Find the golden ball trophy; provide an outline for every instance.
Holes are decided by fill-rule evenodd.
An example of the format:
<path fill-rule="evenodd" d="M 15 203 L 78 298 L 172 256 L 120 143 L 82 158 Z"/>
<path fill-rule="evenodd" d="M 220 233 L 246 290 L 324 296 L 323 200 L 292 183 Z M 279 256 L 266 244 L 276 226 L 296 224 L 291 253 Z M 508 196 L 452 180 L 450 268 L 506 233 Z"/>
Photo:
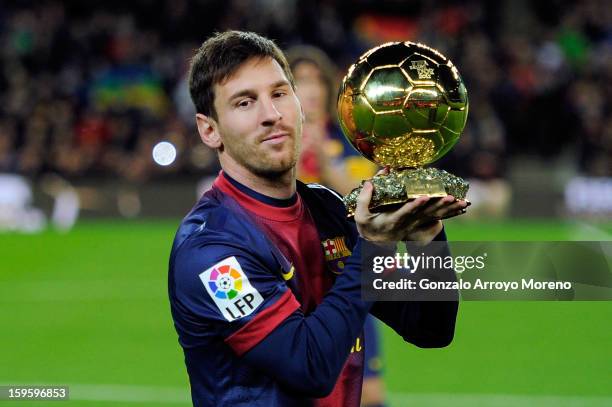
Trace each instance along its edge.
<path fill-rule="evenodd" d="M 366 52 L 349 69 L 343 80 L 338 98 L 339 121 L 344 134 L 354 147 L 366 158 L 381 166 L 390 166 L 390 173 L 373 177 L 374 192 L 370 205 L 371 210 L 380 211 L 422 196 L 441 197 L 451 194 L 458 199 L 465 199 L 469 186 L 466 181 L 445 171 L 425 166 L 443 157 L 457 142 L 465 126 L 468 112 L 468 100 L 467 91 L 456 67 L 438 51 L 422 44 L 410 42 L 395 42 L 381 45 Z M 343 199 L 350 217 L 356 209 L 356 199 L 361 189 L 361 185 Z"/>

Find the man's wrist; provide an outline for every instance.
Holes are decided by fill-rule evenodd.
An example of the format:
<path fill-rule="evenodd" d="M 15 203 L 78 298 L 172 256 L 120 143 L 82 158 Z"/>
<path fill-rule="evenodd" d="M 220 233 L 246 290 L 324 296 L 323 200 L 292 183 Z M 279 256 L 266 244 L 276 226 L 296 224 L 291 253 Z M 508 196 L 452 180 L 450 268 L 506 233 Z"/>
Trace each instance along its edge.
<path fill-rule="evenodd" d="M 429 245 L 432 241 L 436 241 L 440 235 L 444 230 L 444 226 L 442 221 L 436 221 L 435 225 L 428 226 L 431 228 L 435 227 L 438 230 L 427 231 L 429 230 L 423 230 L 412 233 L 408 235 L 402 240 L 405 242 L 409 242 L 414 245 L 423 247 Z"/>
<path fill-rule="evenodd" d="M 393 241 L 381 241 L 371 240 L 365 237 L 360 235 L 359 238 L 363 241 L 362 245 L 370 245 L 370 247 L 377 247 L 383 249 L 390 249 L 394 250 L 397 246 L 397 242 Z"/>

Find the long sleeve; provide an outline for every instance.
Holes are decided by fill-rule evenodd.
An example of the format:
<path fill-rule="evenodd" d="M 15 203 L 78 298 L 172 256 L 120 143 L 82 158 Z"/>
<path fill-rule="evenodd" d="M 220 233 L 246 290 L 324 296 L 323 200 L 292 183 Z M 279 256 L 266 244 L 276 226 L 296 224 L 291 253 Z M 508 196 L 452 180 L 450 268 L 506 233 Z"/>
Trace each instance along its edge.
<path fill-rule="evenodd" d="M 243 355 L 245 360 L 287 387 L 311 397 L 323 397 L 331 392 L 353 345 L 363 328 L 364 322 L 372 304 L 361 299 L 360 254 L 361 246 L 368 243 L 359 238 L 351 257 L 347 259 L 345 270 L 336 280 L 333 287 L 313 312 L 306 317 L 299 310 L 294 312 L 280 324 L 259 343 Z"/>
<path fill-rule="evenodd" d="M 458 310 L 458 293 L 455 291 L 455 301 L 433 301 L 376 302 L 371 309 L 371 314 L 378 318 L 397 332 L 406 341 L 423 348 L 442 347 L 449 345 L 453 340 L 456 317 Z M 440 242 L 446 242 L 446 236 L 443 229 L 436 237 L 433 243 L 422 248 L 411 247 L 427 254 L 434 254 L 444 256 L 451 255 L 447 245 Z M 440 270 L 436 269 L 427 271 L 427 277 L 433 280 L 455 281 L 455 276 L 453 270 Z M 410 252 L 411 246 L 408 241 L 407 246 Z"/>

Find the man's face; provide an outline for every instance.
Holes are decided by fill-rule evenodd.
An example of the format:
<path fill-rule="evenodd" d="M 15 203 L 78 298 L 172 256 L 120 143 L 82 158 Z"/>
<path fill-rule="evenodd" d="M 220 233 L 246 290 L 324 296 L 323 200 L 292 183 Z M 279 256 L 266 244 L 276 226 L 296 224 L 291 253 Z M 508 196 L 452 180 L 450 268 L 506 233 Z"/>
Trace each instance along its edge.
<path fill-rule="evenodd" d="M 228 154 L 235 162 L 258 176 L 277 177 L 294 168 L 298 158 L 300 146 L 302 117 L 300 104 L 280 65 L 273 58 L 249 59 L 230 77 L 225 82 L 215 85 L 215 99 L 214 104 L 217 114 L 217 129 L 222 143 L 221 154 Z"/>

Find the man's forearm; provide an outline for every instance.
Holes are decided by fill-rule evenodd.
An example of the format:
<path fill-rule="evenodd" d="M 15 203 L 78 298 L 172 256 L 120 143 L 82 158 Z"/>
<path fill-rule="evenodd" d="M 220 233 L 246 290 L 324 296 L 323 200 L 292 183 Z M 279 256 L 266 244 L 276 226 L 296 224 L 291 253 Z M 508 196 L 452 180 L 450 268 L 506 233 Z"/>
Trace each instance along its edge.
<path fill-rule="evenodd" d="M 371 313 L 393 329 L 407 341 L 421 347 L 441 347 L 449 345 L 453 338 L 458 305 L 458 291 L 449 292 L 445 291 L 444 295 L 451 295 L 450 301 L 440 301 L 433 298 L 428 301 L 376 302 L 372 308 Z M 443 258 L 450 255 L 444 230 L 442 230 L 428 246 L 418 246 L 406 241 L 407 251 L 414 253 L 422 253 L 426 256 L 439 256 Z M 454 270 L 441 268 L 419 271 L 418 279 L 426 278 L 435 281 L 456 281 Z"/>
<path fill-rule="evenodd" d="M 305 317 L 300 311 L 294 312 L 260 342 L 243 355 L 247 361 L 292 390 L 313 397 L 323 397 L 331 392 L 353 345 L 356 339 L 362 331 L 365 319 L 372 306 L 372 302 L 364 302 L 361 297 L 361 262 L 360 253 L 362 244 L 368 244 L 360 239 L 354 250 L 354 254 L 347 259 L 344 271 L 336 280 L 334 285 L 314 311 Z"/>

